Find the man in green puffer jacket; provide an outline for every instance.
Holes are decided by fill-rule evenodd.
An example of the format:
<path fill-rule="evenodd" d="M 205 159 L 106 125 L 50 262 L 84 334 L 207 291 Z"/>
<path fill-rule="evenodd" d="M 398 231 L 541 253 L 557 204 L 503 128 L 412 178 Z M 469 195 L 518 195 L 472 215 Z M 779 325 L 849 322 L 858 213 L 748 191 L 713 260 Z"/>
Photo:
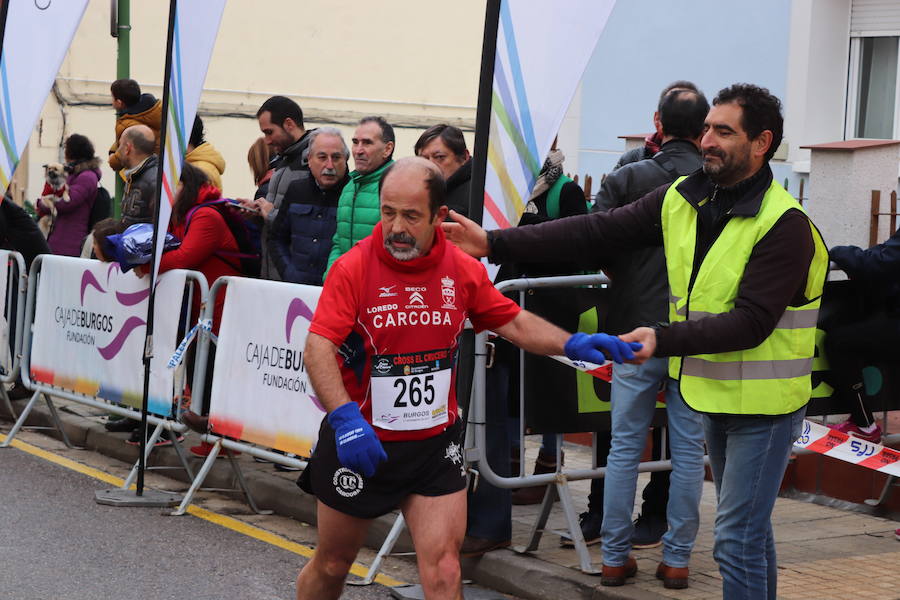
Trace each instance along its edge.
<path fill-rule="evenodd" d="M 339 200 L 337 212 L 337 224 L 325 276 L 335 260 L 350 249 L 355 243 L 368 236 L 380 219 L 379 200 L 379 184 L 383 173 L 387 166 L 392 163 L 392 156 L 395 145 L 395 136 L 392 126 L 381 116 L 369 116 L 360 120 L 352 139 L 352 152 L 356 169 L 350 173 L 350 180 L 344 188 Z"/>

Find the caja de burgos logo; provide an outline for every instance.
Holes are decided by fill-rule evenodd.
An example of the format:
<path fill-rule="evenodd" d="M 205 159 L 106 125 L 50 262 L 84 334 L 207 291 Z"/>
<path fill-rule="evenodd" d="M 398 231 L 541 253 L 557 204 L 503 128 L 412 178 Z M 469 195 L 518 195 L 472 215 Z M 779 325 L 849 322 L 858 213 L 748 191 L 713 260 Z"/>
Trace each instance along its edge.
<path fill-rule="evenodd" d="M 305 395 L 312 399 L 315 405 L 324 412 L 324 408 L 315 396 L 307 376 L 303 350 L 291 344 L 295 323 L 299 320 L 309 323 L 313 317 L 313 311 L 306 302 L 299 298 L 293 298 L 289 303 L 284 314 L 284 338 L 277 340 L 267 339 L 263 341 L 250 339 L 246 342 L 244 361 L 259 374 L 261 384 L 266 387 Z"/>
<path fill-rule="evenodd" d="M 108 284 L 113 270 L 121 271 L 118 263 L 112 263 L 107 270 L 106 285 L 101 284 L 90 269 L 85 269 L 82 274 L 80 283 L 79 306 L 57 306 L 55 310 L 55 319 L 59 326 L 65 329 L 67 340 L 88 345 L 94 345 L 103 359 L 109 361 L 119 354 L 132 332 L 136 329 L 146 325 L 145 319 L 134 315 L 130 316 L 119 326 L 115 315 L 85 309 L 85 297 L 90 287 L 103 295 L 113 292 Z M 119 305 L 129 307 L 137 306 L 149 297 L 150 291 L 149 287 L 135 292 L 114 291 L 114 298 Z M 105 347 L 96 347 L 94 334 L 99 332 L 113 334 L 112 339 Z"/>

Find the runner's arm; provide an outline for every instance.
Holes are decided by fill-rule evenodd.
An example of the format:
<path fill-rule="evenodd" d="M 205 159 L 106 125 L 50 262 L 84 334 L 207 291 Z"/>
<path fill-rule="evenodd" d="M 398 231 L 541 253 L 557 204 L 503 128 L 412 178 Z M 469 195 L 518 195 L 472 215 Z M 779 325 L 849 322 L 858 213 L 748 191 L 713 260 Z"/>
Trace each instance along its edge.
<path fill-rule="evenodd" d="M 542 355 L 564 355 L 564 347 L 571 334 L 529 311 L 521 310 L 513 319 L 503 326 L 494 328 L 494 331 L 517 346 L 531 353 Z"/>
<path fill-rule="evenodd" d="M 327 413 L 331 413 L 335 408 L 352 401 L 344 386 L 337 361 L 335 357 L 338 347 L 327 338 L 309 331 L 305 351 L 305 361 L 311 382 L 319 400 Z"/>

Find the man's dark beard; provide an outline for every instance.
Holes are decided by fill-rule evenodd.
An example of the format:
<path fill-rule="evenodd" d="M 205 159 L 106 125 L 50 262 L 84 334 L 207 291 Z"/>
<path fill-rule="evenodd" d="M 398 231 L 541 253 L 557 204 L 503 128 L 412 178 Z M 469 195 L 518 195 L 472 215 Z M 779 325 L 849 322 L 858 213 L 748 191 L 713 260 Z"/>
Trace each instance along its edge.
<path fill-rule="evenodd" d="M 749 153 L 743 156 L 738 156 L 735 154 L 728 155 L 721 150 L 708 150 L 703 152 L 704 159 L 708 156 L 713 156 L 719 159 L 719 163 L 714 168 L 704 160 L 703 167 L 703 171 L 714 183 L 727 186 L 733 185 L 752 174 L 747 172 L 749 168 Z"/>

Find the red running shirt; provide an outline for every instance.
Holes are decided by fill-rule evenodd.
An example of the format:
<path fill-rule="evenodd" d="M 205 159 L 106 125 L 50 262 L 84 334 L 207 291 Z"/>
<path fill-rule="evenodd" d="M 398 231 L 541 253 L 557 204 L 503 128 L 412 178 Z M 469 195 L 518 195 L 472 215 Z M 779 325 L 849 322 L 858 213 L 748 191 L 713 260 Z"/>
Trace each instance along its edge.
<path fill-rule="evenodd" d="M 346 389 L 383 442 L 424 439 L 441 433 L 459 418 L 455 390 L 455 369 L 458 338 L 468 317 L 477 331 L 498 328 L 510 322 L 521 310 L 518 305 L 498 292 L 489 279 L 483 265 L 445 240 L 442 229 L 436 229 L 433 247 L 428 255 L 409 261 L 397 261 L 383 247 L 381 225 L 377 224 L 372 233 L 334 263 L 328 275 L 309 331 L 327 338 L 341 349 L 337 357 Z"/>

